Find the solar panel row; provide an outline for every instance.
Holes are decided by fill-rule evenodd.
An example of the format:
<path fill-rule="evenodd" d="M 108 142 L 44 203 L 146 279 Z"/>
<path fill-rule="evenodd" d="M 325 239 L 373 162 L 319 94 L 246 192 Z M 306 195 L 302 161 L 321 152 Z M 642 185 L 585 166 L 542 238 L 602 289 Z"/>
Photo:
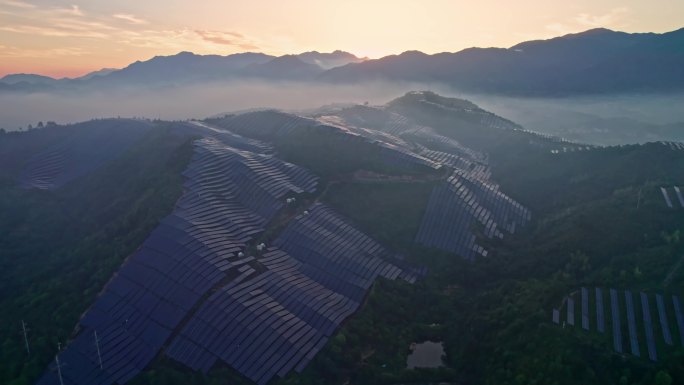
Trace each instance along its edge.
<path fill-rule="evenodd" d="M 602 333 L 605 331 L 605 320 L 604 311 L 603 298 L 602 289 L 597 287 L 595 290 L 595 297 L 597 324 L 597 330 Z"/>
<path fill-rule="evenodd" d="M 657 361 L 657 357 L 655 341 L 654 337 L 652 321 L 650 313 L 650 307 L 648 297 L 645 293 L 641 292 L 640 295 L 642 308 L 642 312 L 644 324 L 647 347 L 649 358 L 653 361 Z"/>
<path fill-rule="evenodd" d="M 589 294 L 587 289 L 583 287 L 581 290 L 581 308 L 582 314 L 581 316 L 582 328 L 589 331 Z"/>
<path fill-rule="evenodd" d="M 571 326 L 575 325 L 574 307 L 575 309 L 574 300 L 572 297 L 568 297 L 567 300 L 567 314 L 566 312 L 567 318 L 567 324 Z"/>
<path fill-rule="evenodd" d="M 676 321 L 678 326 L 680 338 L 681 345 L 684 346 L 684 316 L 682 312 L 680 300 L 679 300 L 678 296 L 673 296 L 672 299 L 675 312 Z"/>
<path fill-rule="evenodd" d="M 671 200 L 667 191 L 664 187 L 661 187 L 661 192 L 664 198 L 666 204 L 669 208 L 673 208 L 673 205 Z"/>
<path fill-rule="evenodd" d="M 663 334 L 663 338 L 666 344 L 673 345 L 672 335 L 671 335 L 668 318 L 667 319 L 665 304 L 662 294 L 656 294 L 656 299 L 659 317 L 661 328 Z"/>
<path fill-rule="evenodd" d="M 648 294 L 640 291 L 640 300 L 643 323 L 643 338 L 646 342 L 649 359 L 657 362 L 657 344 L 655 340 L 655 333 Z M 631 291 L 624 291 L 625 299 L 628 333 L 631 353 L 636 356 L 640 357 L 639 338 L 639 329 L 637 324 L 635 303 Z M 614 350 L 622 354 L 622 335 L 621 326 L 622 322 L 619 305 L 618 291 L 610 288 L 611 315 Z M 658 319 L 664 342 L 668 345 L 674 345 L 666 304 L 663 295 L 655 294 Z M 605 332 L 605 320 L 602 289 L 595 287 L 596 321 L 596 330 L 601 333 Z M 589 290 L 581 287 L 582 309 L 582 329 L 590 330 L 588 311 L 590 298 Z M 678 296 L 672 296 L 673 305 L 678 332 L 684 347 L 684 322 Z M 572 297 L 568 297 L 566 314 L 568 326 L 574 324 L 574 303 Z M 560 317 L 560 310 L 553 309 L 553 322 L 557 324 Z"/>
<path fill-rule="evenodd" d="M 633 303 L 633 297 L 631 291 L 625 291 L 625 300 L 627 312 L 627 321 L 628 329 L 630 340 L 631 353 L 639 358 L 640 354 L 639 343 L 638 344 L 636 321 L 634 308 Z"/>
<path fill-rule="evenodd" d="M 674 186 L 674 190 L 679 202 L 681 207 L 684 208 L 684 197 L 681 192 L 680 187 L 676 186 Z"/>
<path fill-rule="evenodd" d="M 619 353 L 623 352 L 622 336 L 621 327 L 621 319 L 619 310 L 618 295 L 616 289 L 610 289 L 611 309 L 612 328 L 613 332 L 613 338 L 614 350 Z"/>

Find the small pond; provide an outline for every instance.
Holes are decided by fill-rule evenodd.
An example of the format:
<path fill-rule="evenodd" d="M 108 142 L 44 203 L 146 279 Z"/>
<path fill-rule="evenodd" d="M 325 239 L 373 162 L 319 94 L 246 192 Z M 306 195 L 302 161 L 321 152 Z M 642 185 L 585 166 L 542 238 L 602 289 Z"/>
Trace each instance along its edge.
<path fill-rule="evenodd" d="M 442 367 L 443 365 L 442 357 L 445 355 L 444 351 L 443 342 L 438 342 L 427 341 L 422 343 L 414 343 L 410 345 L 411 353 L 407 359 L 407 368 L 411 369 L 416 368 L 431 368 Z"/>

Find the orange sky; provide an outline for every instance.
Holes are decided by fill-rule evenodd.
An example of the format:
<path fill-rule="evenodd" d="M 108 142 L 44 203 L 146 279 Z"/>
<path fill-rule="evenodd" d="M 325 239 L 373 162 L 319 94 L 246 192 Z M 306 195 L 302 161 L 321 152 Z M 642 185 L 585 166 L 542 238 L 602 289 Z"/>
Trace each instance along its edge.
<path fill-rule="evenodd" d="M 156 55 L 169 55 L 185 50 L 203 54 L 225 54 L 248 51 L 258 51 L 277 55 L 311 50 L 330 51 L 337 49 L 347 50 L 360 56 L 378 57 L 415 49 L 430 53 L 458 50 L 473 46 L 490 46 L 507 47 L 521 41 L 551 37 L 598 27 L 635 32 L 666 32 L 684 27 L 684 0 L 577 0 L 573 1 L 501 0 L 464 1 L 458 0 L 340 0 L 336 1 L 310 0 L 194 0 L 108 0 L 69 1 L 49 0 L 0 0 L 0 76 L 9 73 L 38 73 L 58 77 L 79 75 L 105 67 L 122 67 L 136 60 L 145 60 Z"/>

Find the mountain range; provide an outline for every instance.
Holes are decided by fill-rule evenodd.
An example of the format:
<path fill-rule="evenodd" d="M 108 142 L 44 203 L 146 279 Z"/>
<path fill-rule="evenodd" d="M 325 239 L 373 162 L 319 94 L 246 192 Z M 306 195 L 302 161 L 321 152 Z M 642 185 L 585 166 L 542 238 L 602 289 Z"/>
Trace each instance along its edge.
<path fill-rule="evenodd" d="M 75 79 L 55 79 L 38 75 L 8 75 L 0 80 L 0 91 L 24 91 L 28 92 L 112 86 L 170 86 L 239 79 L 264 79 L 270 81 L 302 81 L 351 84 L 372 81 L 399 81 L 443 84 L 466 91 L 502 94 L 552 96 L 628 92 L 674 92 L 684 90 L 684 29 L 661 34 L 651 33 L 628 33 L 599 28 L 546 40 L 527 41 L 508 48 L 471 48 L 453 53 L 439 53 L 430 55 L 419 51 L 408 51 L 401 54 L 370 60 L 342 51 L 327 53 L 311 52 L 277 57 L 260 53 L 242 53 L 225 56 L 213 55 L 201 55 L 185 52 L 170 56 L 159 56 L 143 62 L 139 61 L 119 70 L 104 70 Z"/>

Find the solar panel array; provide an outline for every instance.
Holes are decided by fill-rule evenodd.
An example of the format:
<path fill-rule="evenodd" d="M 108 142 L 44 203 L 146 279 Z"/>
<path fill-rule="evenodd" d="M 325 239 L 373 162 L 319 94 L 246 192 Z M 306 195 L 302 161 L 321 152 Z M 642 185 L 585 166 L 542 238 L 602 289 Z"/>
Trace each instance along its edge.
<path fill-rule="evenodd" d="M 19 185 L 26 189 L 39 189 L 46 190 L 58 188 L 68 182 L 91 172 L 117 157 L 143 136 L 151 126 L 147 121 L 124 119 L 107 119 L 63 127 L 53 127 L 52 130 L 66 130 L 70 131 L 66 137 L 32 156 L 27 162 L 20 176 Z"/>
<path fill-rule="evenodd" d="M 531 218 L 531 212 L 504 194 L 499 190 L 497 185 L 471 173 L 458 169 L 446 182 L 441 183 L 434 188 L 431 194 L 416 237 L 416 242 L 426 246 L 438 248 L 456 253 L 468 259 L 473 259 L 478 255 L 487 256 L 488 252 L 485 248 L 476 243 L 476 236 L 472 229 L 473 225 L 478 224 L 483 228 L 484 235 L 489 238 L 504 238 L 504 231 L 510 234 L 514 233 L 517 227 L 525 225 Z"/>
<path fill-rule="evenodd" d="M 383 108 L 360 106 L 336 112 L 335 116 L 341 124 L 345 124 L 350 127 L 371 128 L 370 132 L 381 132 L 391 135 L 389 142 L 399 146 L 405 143 L 404 147 L 411 150 L 423 148 L 440 151 L 477 162 L 486 163 L 487 159 L 486 155 L 462 145 L 456 140 L 437 133 L 433 128 L 412 123 L 405 117 Z M 420 155 L 425 156 L 422 151 L 417 151 Z"/>
<path fill-rule="evenodd" d="M 314 192 L 317 182 L 316 178 L 297 166 L 285 163 L 271 156 L 248 151 L 228 145 L 216 138 L 207 137 L 196 141 L 193 158 L 185 173 L 185 192 L 173 213 L 162 221 L 137 252 L 129 258 L 80 322 L 81 332 L 60 356 L 60 361 L 68 364 L 61 370 L 66 384 L 98 384 L 125 383 L 142 370 L 158 353 L 176 327 L 187 317 L 213 287 L 247 266 L 253 258 L 245 258 L 239 253 L 277 212 L 288 193 Z M 98 367 L 93 336 L 95 330 L 100 338 L 103 368 Z M 58 379 L 54 372 L 48 371 L 38 384 L 58 384 Z"/>
<path fill-rule="evenodd" d="M 681 190 L 679 186 L 674 186 L 672 190 L 673 190 L 674 195 L 677 199 L 676 203 L 671 197 L 667 187 L 661 187 L 660 189 L 666 204 L 669 208 L 684 208 L 684 197 Z"/>
<path fill-rule="evenodd" d="M 265 271 L 244 270 L 238 277 L 212 295 L 193 316 L 166 351 L 173 358 L 195 369 L 206 371 L 219 359 L 259 384 L 264 384 L 276 375 L 282 377 L 292 370 L 301 371 L 322 347 L 344 319 L 356 311 L 374 280 L 379 276 L 413 282 L 421 272 L 399 267 L 402 261 L 371 239 L 351 226 L 345 219 L 324 204 L 314 204 L 308 211 L 293 220 L 265 254 L 257 259 Z"/>
<path fill-rule="evenodd" d="M 261 385 L 275 376 L 284 376 L 292 370 L 301 371 L 322 347 L 343 320 L 355 312 L 376 278 L 402 279 L 412 283 L 424 272 L 411 268 L 404 261 L 355 228 L 341 216 L 325 205 L 315 204 L 291 222 L 262 256 L 245 256 L 248 246 L 283 206 L 287 195 L 315 191 L 317 179 L 304 170 L 275 158 L 270 145 L 198 122 L 191 122 L 205 137 L 195 141 L 194 157 L 185 172 L 185 191 L 172 214 L 163 220 L 135 254 L 130 257 L 81 321 L 79 334 L 59 356 L 64 364 L 62 375 L 66 384 L 122 384 L 139 374 L 162 349 L 172 358 L 195 370 L 207 371 L 219 360 Z M 47 371 L 38 384 L 50 385 L 60 383 L 54 371 Z M 102 360 L 102 369 L 97 359 L 94 332 L 98 334 Z"/>
<path fill-rule="evenodd" d="M 652 303 L 649 299 L 650 295 L 643 292 L 639 293 L 639 301 L 635 302 L 631 290 L 624 291 L 624 298 L 625 312 L 621 313 L 620 295 L 618 291 L 610 288 L 610 313 L 613 345 L 613 349 L 619 353 L 623 353 L 623 334 L 622 325 L 627 324 L 627 333 L 630 353 L 636 357 L 641 357 L 640 341 L 645 341 L 649 359 L 654 362 L 658 360 L 658 351 L 657 335 L 661 335 L 663 345 L 674 346 L 673 332 L 679 333 L 680 345 L 684 348 L 684 319 L 678 295 L 672 295 L 670 305 L 662 294 L 655 294 L 656 303 L 655 311 L 652 311 Z M 599 288 L 595 288 L 593 297 L 590 295 L 591 291 L 581 287 L 582 311 L 582 330 L 595 330 L 601 333 L 605 333 L 605 316 L 603 291 Z M 573 293 L 563 300 L 567 305 L 566 316 L 568 325 L 573 326 L 575 306 L 574 297 L 577 293 Z M 592 298 L 595 302 L 596 314 L 595 322 L 591 322 L 588 312 Z M 559 324 L 562 310 L 554 309 L 552 313 L 552 320 L 553 324 Z M 677 323 L 676 328 L 670 326 L 669 317 L 673 312 Z M 641 312 L 641 326 L 637 320 Z M 640 313 L 637 309 L 638 305 L 641 309 Z M 652 318 L 657 315 L 657 321 Z"/>
<path fill-rule="evenodd" d="M 659 143 L 664 146 L 668 147 L 670 149 L 675 151 L 679 151 L 684 150 L 684 142 L 663 141 L 661 141 L 657 143 Z"/>
<path fill-rule="evenodd" d="M 525 225 L 531 218 L 530 212 L 501 192 L 498 186 L 490 180 L 491 173 L 487 165 L 487 155 L 463 146 L 454 139 L 438 134 L 433 128 L 413 124 L 406 117 L 383 108 L 363 106 L 354 106 L 317 118 L 322 122 L 339 127 L 345 131 L 374 140 L 382 146 L 395 149 L 397 153 L 418 154 L 435 165 L 445 166 L 453 170 L 450 178 L 433 189 L 415 241 L 426 246 L 438 248 L 456 253 L 471 260 L 478 256 L 487 256 L 489 251 L 477 243 L 476 234 L 472 228 L 477 224 L 483 227 L 485 238 L 503 238 L 504 232 L 513 233 L 517 227 Z M 483 123 L 476 112 L 474 123 Z M 491 118 L 485 122 L 493 124 L 498 120 Z"/>

